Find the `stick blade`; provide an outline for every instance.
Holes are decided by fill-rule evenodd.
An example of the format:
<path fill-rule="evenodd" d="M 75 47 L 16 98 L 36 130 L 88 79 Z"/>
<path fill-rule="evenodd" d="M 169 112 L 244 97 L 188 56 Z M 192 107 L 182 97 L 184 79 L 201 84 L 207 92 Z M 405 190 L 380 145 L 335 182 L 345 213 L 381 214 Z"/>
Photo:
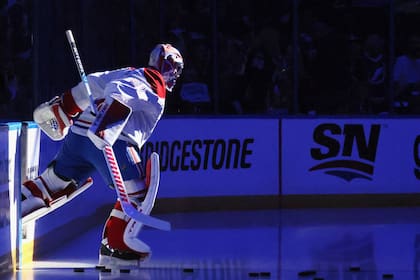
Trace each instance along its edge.
<path fill-rule="evenodd" d="M 130 217 L 135 220 L 141 223 L 150 227 L 162 230 L 169 231 L 171 230 L 171 225 L 169 222 L 147 215 L 146 215 L 134 208 L 134 206 L 124 201 L 121 201 L 121 205 L 123 209 L 124 213 L 125 213 Z"/>

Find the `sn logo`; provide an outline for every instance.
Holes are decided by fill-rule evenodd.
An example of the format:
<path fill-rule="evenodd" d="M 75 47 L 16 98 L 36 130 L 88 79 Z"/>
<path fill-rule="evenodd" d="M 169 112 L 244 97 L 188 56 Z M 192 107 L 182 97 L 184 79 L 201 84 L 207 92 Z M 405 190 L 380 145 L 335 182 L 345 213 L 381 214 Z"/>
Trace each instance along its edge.
<path fill-rule="evenodd" d="M 316 127 L 313 133 L 313 140 L 318 145 L 310 150 L 311 158 L 320 162 L 320 163 L 310 168 L 309 171 L 316 171 L 323 170 L 326 174 L 336 176 L 348 181 L 358 178 L 372 180 L 372 176 L 374 171 L 374 166 L 381 127 L 379 124 L 372 124 L 365 134 L 365 126 L 361 124 L 348 124 L 340 125 L 333 123 L 325 123 Z"/>

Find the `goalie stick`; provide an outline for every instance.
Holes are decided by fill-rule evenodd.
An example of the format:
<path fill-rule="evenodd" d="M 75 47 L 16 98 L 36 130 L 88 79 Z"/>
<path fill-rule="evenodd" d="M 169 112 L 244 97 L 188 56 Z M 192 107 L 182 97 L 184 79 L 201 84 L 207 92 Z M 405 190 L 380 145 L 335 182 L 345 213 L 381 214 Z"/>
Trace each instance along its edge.
<path fill-rule="evenodd" d="M 128 194 L 123 181 L 121 174 L 112 146 L 109 144 L 102 149 L 115 189 L 123 210 L 128 216 L 137 221 L 151 227 L 163 230 L 170 230 L 171 226 L 169 222 L 155 218 L 138 211 L 130 202 L 128 198 Z M 68 41 L 81 79 L 84 85 L 87 94 L 89 98 L 92 112 L 96 114 L 97 110 L 95 104 L 90 88 L 87 77 L 85 73 L 79 53 L 71 30 L 66 30 L 66 36 Z M 149 191 L 157 188 L 159 181 L 156 176 L 152 176 L 150 182 Z M 152 198 L 154 203 L 155 196 Z"/>

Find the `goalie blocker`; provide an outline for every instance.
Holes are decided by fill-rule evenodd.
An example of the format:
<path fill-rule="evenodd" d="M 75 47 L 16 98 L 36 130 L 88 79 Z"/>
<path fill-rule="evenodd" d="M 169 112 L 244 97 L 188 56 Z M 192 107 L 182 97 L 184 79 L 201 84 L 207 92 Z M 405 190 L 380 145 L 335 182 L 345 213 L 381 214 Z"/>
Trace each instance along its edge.
<path fill-rule="evenodd" d="M 98 105 L 98 109 L 97 114 L 95 120 L 90 127 L 87 133 L 88 136 L 98 149 L 103 150 L 107 146 L 112 146 L 118 138 L 127 122 L 132 112 L 131 108 L 124 104 L 120 102 L 116 99 L 108 95 L 103 102 Z"/>

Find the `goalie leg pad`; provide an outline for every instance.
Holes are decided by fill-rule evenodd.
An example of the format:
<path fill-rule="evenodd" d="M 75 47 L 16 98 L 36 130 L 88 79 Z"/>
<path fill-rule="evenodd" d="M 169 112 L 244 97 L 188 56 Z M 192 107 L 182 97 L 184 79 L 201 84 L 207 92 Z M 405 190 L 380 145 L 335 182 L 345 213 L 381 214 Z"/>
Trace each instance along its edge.
<path fill-rule="evenodd" d="M 147 161 L 146 165 L 145 178 L 141 178 L 133 180 L 124 181 L 129 197 L 130 201 L 135 204 L 139 211 L 140 211 L 144 214 L 149 215 L 151 212 L 154 206 L 159 186 L 160 176 L 160 172 L 159 155 L 155 152 L 153 152 L 150 157 Z"/>
<path fill-rule="evenodd" d="M 146 180 L 145 178 L 147 188 L 147 192 L 145 197 L 143 201 L 139 206 L 139 210 L 145 214 L 149 215 L 151 212 L 154 206 L 158 191 L 159 187 L 160 177 L 160 170 L 159 155 L 154 151 L 150 156 L 146 164 Z"/>
<path fill-rule="evenodd" d="M 28 214 L 23 213 L 22 218 L 22 223 L 25 224 L 38 219 L 57 209 L 70 201 L 76 197 L 87 189 L 93 184 L 93 180 L 89 177 L 79 186 L 76 191 L 70 193 L 66 196 L 62 196 L 62 197 L 55 200 L 53 204 L 49 204 L 50 206 L 43 200 L 38 197 L 33 197 L 28 198 L 22 202 L 23 206 L 23 210 Z"/>
<path fill-rule="evenodd" d="M 55 174 L 54 169 L 54 162 L 39 176 L 35 179 L 24 182 L 21 187 L 22 198 L 22 202 L 21 206 L 22 210 L 22 217 L 23 217 L 40 208 L 51 206 L 55 201 L 64 196 L 67 196 L 76 191 L 77 187 L 76 183 L 71 180 L 64 180 Z"/>
<path fill-rule="evenodd" d="M 104 227 L 99 258 L 99 265 L 112 266 L 139 265 L 139 263 L 149 258 L 151 254 L 151 250 L 149 246 L 139 239 L 138 236 L 144 224 L 135 221 L 126 215 L 122 210 L 119 200 L 115 205 Z M 154 205 L 159 185 L 160 168 L 159 161 L 159 157 L 157 153 L 152 153 L 146 164 L 146 182 L 139 184 L 139 180 L 130 180 L 124 182 L 127 188 L 131 201 L 137 206 L 138 210 L 145 214 L 149 215 Z"/>
<path fill-rule="evenodd" d="M 151 253 L 150 247 L 142 241 L 137 236 L 143 224 L 138 223 L 123 212 L 120 202 L 118 201 L 111 212 L 110 216 L 107 220 L 104 228 L 103 233 L 99 258 L 99 265 L 107 266 L 137 266 L 149 257 Z"/>

